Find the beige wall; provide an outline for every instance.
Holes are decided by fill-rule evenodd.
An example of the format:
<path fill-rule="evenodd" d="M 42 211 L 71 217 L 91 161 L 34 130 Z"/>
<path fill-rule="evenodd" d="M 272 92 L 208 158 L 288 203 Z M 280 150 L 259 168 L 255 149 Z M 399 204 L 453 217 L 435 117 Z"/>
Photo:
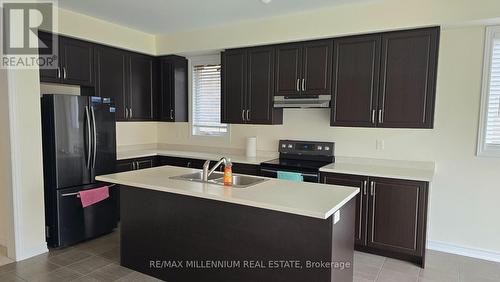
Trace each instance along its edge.
<path fill-rule="evenodd" d="M 130 50 L 153 55 L 156 54 L 155 45 L 155 35 L 149 34 L 125 27 L 108 22 L 95 18 L 63 9 L 59 9 L 58 18 L 58 28 L 57 32 L 64 35 L 80 38 L 90 41 L 118 47 Z"/>
<path fill-rule="evenodd" d="M 157 132 L 158 122 L 117 122 L 116 128 L 116 132 L 117 146 L 121 146 L 143 144 L 152 144 L 158 142 L 158 137 Z"/>
<path fill-rule="evenodd" d="M 0 70 L 0 134 L 3 138 L 0 138 L 0 245 L 5 247 L 8 245 L 7 242 L 8 231 L 10 228 L 8 219 L 10 210 L 8 210 L 9 204 L 9 194 L 7 189 L 11 187 L 10 151 L 9 124 L 9 118 L 8 114 L 9 112 L 8 93 L 7 74 L 5 70 Z"/>
<path fill-rule="evenodd" d="M 158 54 L 186 53 L 265 44 L 352 34 L 408 28 L 430 25 L 465 25 L 500 18 L 500 1 L 496 0 L 372 0 L 356 4 L 347 4 L 299 14 L 278 17 L 257 21 L 249 21 L 217 27 L 156 37 L 156 50 Z"/>

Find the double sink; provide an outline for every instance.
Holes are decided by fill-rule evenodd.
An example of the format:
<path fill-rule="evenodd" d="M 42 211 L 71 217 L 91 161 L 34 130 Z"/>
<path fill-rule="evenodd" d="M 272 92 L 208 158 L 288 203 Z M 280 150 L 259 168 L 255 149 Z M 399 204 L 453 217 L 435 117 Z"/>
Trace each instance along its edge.
<path fill-rule="evenodd" d="M 203 182 L 203 172 L 197 172 L 195 173 L 185 174 L 183 175 L 171 177 L 171 179 L 187 181 L 194 182 L 214 184 L 218 185 L 225 186 L 224 184 L 223 173 L 219 172 L 214 172 L 208 176 L 208 180 Z M 246 188 L 266 181 L 269 179 L 262 178 L 243 175 L 232 175 L 232 185 L 229 187 L 238 188 Z"/>

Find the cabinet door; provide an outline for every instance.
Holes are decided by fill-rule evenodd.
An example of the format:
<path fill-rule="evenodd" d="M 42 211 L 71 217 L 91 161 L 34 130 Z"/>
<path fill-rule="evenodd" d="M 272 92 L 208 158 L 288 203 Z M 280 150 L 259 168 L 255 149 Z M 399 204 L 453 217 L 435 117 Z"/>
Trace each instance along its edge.
<path fill-rule="evenodd" d="M 280 45 L 276 47 L 276 61 L 275 65 L 276 69 L 275 88 L 275 95 L 279 96 L 300 95 L 302 60 L 302 44 L 287 44 L 285 45 Z"/>
<path fill-rule="evenodd" d="M 382 45 L 381 78 L 379 105 L 380 116 L 379 121 L 380 127 L 425 128 L 433 128 L 435 89 L 439 32 L 439 28 L 430 28 L 415 30 L 387 33 L 382 35 Z"/>
<path fill-rule="evenodd" d="M 271 47 L 265 47 L 263 48 L 253 48 L 248 50 L 248 111 L 245 117 L 249 123 L 258 124 L 272 124 L 273 118 L 273 94 L 274 72 L 274 49 Z"/>
<path fill-rule="evenodd" d="M 331 126 L 355 126 L 372 127 L 376 126 L 379 83 L 380 51 L 381 37 L 378 35 L 369 35 L 367 36 L 359 36 L 336 39 L 334 42 L 333 77 L 333 87 L 331 121 Z"/>
<path fill-rule="evenodd" d="M 173 113 L 174 109 L 174 97 L 172 97 L 175 90 L 174 89 L 173 80 L 174 66 L 172 62 L 169 60 L 160 59 L 160 71 L 161 75 L 160 79 L 161 83 L 160 106 L 160 121 L 174 121 L 174 117 Z"/>
<path fill-rule="evenodd" d="M 311 95 L 331 95 L 331 78 L 332 60 L 333 40 L 322 40 L 320 41 L 315 41 L 304 43 L 302 51 L 302 58 L 303 66 L 302 75 L 300 83 L 300 86 L 302 94 Z"/>
<path fill-rule="evenodd" d="M 326 173 L 321 173 L 321 182 L 325 184 L 345 186 L 359 188 L 360 192 L 356 197 L 355 225 L 355 244 L 360 245 L 366 245 L 367 221 L 368 199 L 368 195 L 367 191 L 368 185 L 368 177 L 364 176 L 342 174 Z"/>
<path fill-rule="evenodd" d="M 188 122 L 188 109 L 187 76 L 187 61 L 185 58 L 177 56 L 167 56 L 160 59 L 160 80 L 161 86 L 160 101 L 160 121 L 167 121 Z"/>
<path fill-rule="evenodd" d="M 382 250 L 391 251 L 413 255 L 422 255 L 424 251 L 425 247 L 426 211 L 427 203 L 427 183 L 425 182 L 379 178 L 370 178 L 370 186 L 368 230 L 368 236 L 367 245 Z"/>
<path fill-rule="evenodd" d="M 117 161 L 116 167 L 116 171 L 117 173 L 121 172 L 125 172 L 134 170 L 134 164 L 133 164 L 135 160 L 131 159 L 127 159 L 125 160 L 121 160 Z"/>
<path fill-rule="evenodd" d="M 43 44 L 47 47 L 39 48 L 39 55 L 49 55 L 55 52 L 60 53 L 58 47 L 58 46 L 53 46 L 53 36 L 58 36 L 53 34 L 45 32 L 38 31 L 38 36 L 41 44 Z M 40 81 L 43 82 L 60 83 L 61 74 L 59 66 L 60 64 L 60 55 L 55 62 L 55 69 L 50 69 L 40 68 Z M 54 48 L 55 47 L 55 51 Z"/>
<path fill-rule="evenodd" d="M 222 122 L 227 123 L 244 123 L 245 119 L 244 115 L 246 109 L 245 105 L 246 87 L 246 68 L 247 52 L 241 49 L 235 50 L 228 50 L 223 53 L 222 64 L 223 77 L 222 108 Z"/>
<path fill-rule="evenodd" d="M 129 103 L 129 120 L 143 121 L 152 120 L 154 119 L 153 101 L 153 66 L 154 62 L 152 57 L 136 54 L 131 54 L 129 58 L 129 71 L 130 79 L 129 86 L 130 90 Z"/>
<path fill-rule="evenodd" d="M 126 88 L 127 70 L 126 53 L 121 50 L 102 46 L 95 47 L 96 85 L 96 95 L 103 97 L 110 97 L 114 102 L 116 109 L 116 117 L 117 121 L 121 121 L 125 120 L 127 116 L 126 99 L 127 92 Z"/>
<path fill-rule="evenodd" d="M 73 39 L 64 37 L 60 37 L 60 51 L 62 63 L 62 81 L 63 83 L 87 86 L 93 86 L 93 47 L 91 43 Z"/>

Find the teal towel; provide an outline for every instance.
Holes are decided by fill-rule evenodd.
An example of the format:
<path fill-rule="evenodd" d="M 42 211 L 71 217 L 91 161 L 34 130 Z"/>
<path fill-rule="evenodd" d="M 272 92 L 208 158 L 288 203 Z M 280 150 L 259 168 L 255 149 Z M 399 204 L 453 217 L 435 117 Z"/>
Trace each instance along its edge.
<path fill-rule="evenodd" d="M 277 174 L 277 178 L 279 179 L 292 181 L 299 182 L 303 182 L 303 177 L 301 174 L 301 173 L 290 172 L 282 171 L 278 171 Z"/>

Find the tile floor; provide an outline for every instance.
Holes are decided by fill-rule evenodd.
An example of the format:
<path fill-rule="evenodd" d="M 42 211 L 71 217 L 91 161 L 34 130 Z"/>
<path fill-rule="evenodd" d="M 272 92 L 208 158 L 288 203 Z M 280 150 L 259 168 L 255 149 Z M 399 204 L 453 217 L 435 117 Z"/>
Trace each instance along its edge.
<path fill-rule="evenodd" d="M 23 261 L 0 266 L 0 282 L 21 281 L 27 282 L 90 281 L 160 281 L 153 278 L 120 266 L 119 261 L 119 232 L 71 247 L 59 250 L 53 250 L 48 253 Z M 412 264 L 379 256 L 356 252 L 354 260 L 354 282 L 487 282 L 500 281 L 500 263 L 491 262 L 433 251 L 428 251 L 426 268 L 422 269 Z"/>

